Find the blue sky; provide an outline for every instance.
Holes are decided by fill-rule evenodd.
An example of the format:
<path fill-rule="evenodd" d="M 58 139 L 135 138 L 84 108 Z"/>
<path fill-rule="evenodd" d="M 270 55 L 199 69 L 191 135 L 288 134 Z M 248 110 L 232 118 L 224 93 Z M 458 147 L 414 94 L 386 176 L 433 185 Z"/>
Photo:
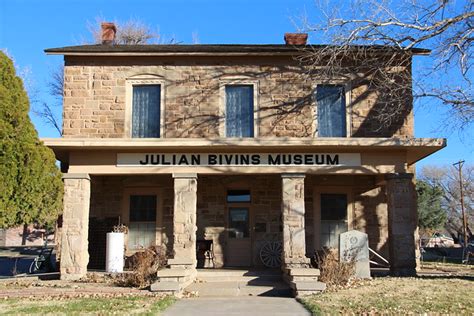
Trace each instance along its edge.
<path fill-rule="evenodd" d="M 34 92 L 36 98 L 43 101 L 51 102 L 46 84 L 53 68 L 62 62 L 62 56 L 46 56 L 42 50 L 49 48 L 80 44 L 86 38 L 90 38 L 86 23 L 94 23 L 97 16 L 101 16 L 107 20 L 125 21 L 134 18 L 154 27 L 167 39 L 173 38 L 182 43 L 193 43 L 193 32 L 202 44 L 231 43 L 247 43 L 252 44 L 283 43 L 283 33 L 294 31 L 300 26 L 298 18 L 305 12 L 315 20 L 319 16 L 313 0 L 187 0 L 157 0 L 153 1 L 139 0 L 130 1 L 76 0 L 0 0 L 0 48 L 6 49 L 15 60 L 17 66 L 28 72 L 30 90 Z M 448 130 L 439 130 L 444 118 L 442 109 L 434 106 L 415 106 L 415 137 L 448 137 L 448 147 L 418 163 L 418 167 L 428 164 L 450 164 L 462 158 L 472 164 L 474 156 L 473 141 Z M 57 133 L 32 114 L 33 121 L 41 137 L 57 137 Z M 310 34 L 310 43 L 319 43 L 317 34 Z M 415 68 L 424 63 L 423 57 L 416 57 Z M 467 135 L 474 135 L 471 130 Z"/>

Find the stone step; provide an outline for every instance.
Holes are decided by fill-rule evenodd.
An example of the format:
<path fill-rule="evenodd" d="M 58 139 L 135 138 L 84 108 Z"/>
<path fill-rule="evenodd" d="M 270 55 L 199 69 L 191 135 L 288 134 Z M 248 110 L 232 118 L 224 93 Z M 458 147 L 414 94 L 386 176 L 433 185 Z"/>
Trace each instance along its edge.
<path fill-rule="evenodd" d="M 275 269 L 248 270 L 246 269 L 197 269 L 197 275 L 200 276 L 266 276 L 281 275 L 281 270 Z"/>
<path fill-rule="evenodd" d="M 227 282 L 231 281 L 249 283 L 253 281 L 278 282 L 282 280 L 282 276 L 280 270 L 241 270 L 219 269 L 214 270 L 210 269 L 208 270 L 198 270 L 196 278 L 198 282 Z"/>
<path fill-rule="evenodd" d="M 211 277 L 203 277 L 198 275 L 196 278 L 197 283 L 198 282 L 206 283 L 225 282 L 241 282 L 245 284 L 246 284 L 250 283 L 254 281 L 273 282 L 278 282 L 282 281 L 282 277 L 278 275 L 274 276 L 233 276 Z"/>
<path fill-rule="evenodd" d="M 285 282 L 276 282 L 254 281 L 249 284 L 245 282 L 228 281 L 226 282 L 209 282 L 194 283 L 187 287 L 185 291 L 201 297 L 215 297 L 238 296 L 267 296 L 290 297 L 292 293 L 291 289 Z"/>

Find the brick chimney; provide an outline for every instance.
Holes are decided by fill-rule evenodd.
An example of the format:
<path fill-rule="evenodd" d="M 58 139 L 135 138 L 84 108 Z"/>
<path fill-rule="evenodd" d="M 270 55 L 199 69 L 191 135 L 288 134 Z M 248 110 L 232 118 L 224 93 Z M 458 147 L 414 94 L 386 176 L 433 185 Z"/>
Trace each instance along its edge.
<path fill-rule="evenodd" d="M 107 45 L 111 45 L 113 44 L 115 40 L 116 28 L 115 24 L 110 22 L 103 22 L 101 23 L 102 37 L 102 44 Z"/>
<path fill-rule="evenodd" d="M 306 45 L 307 41 L 308 35 L 307 33 L 285 33 L 284 37 L 286 45 Z"/>

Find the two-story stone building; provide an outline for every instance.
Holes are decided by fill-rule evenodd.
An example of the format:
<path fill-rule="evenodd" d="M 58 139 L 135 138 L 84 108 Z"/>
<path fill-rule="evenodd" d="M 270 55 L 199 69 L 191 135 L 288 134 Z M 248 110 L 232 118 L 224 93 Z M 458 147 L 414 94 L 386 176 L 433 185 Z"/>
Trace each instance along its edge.
<path fill-rule="evenodd" d="M 308 78 L 304 66 L 295 59 L 303 46 L 283 45 L 87 45 L 47 49 L 45 53 L 64 55 L 64 95 L 63 138 L 43 140 L 53 150 L 63 166 L 65 190 L 61 250 L 61 278 L 79 278 L 86 273 L 88 265 L 104 265 L 105 233 L 120 221 L 129 227 L 126 245 L 128 253 L 153 245 L 163 245 L 170 251 L 169 268 L 160 274 L 161 289 L 180 290 L 194 279 L 197 265 L 196 241 L 207 240 L 212 242 L 215 267 L 260 267 L 264 265 L 260 254 L 263 245 L 282 245 L 282 267 L 295 287 L 298 281 L 317 274 L 316 269 L 309 269 L 309 258 L 321 247 L 337 247 L 339 233 L 355 228 L 368 234 L 370 247 L 389 259 L 392 273 L 399 275 L 415 274 L 416 264 L 416 200 L 413 178 L 414 163 L 445 146 L 445 140 L 413 138 L 412 96 L 407 94 L 405 115 L 389 126 L 374 128 L 370 113 L 377 105 L 377 98 L 366 93 L 370 89 L 365 82 L 333 81 L 327 84 L 325 78 Z M 426 54 L 426 50 L 412 50 L 413 55 Z M 399 71 L 411 71 L 410 65 Z M 388 51 L 380 49 L 381 57 Z"/>

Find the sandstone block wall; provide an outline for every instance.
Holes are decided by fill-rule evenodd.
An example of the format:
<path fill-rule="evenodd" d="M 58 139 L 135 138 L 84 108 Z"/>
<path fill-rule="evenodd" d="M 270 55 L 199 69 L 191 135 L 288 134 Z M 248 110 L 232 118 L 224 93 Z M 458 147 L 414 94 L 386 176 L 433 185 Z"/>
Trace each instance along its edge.
<path fill-rule="evenodd" d="M 279 175 L 261 175 L 256 177 L 240 176 L 200 176 L 198 181 L 198 201 L 197 222 L 198 226 L 197 239 L 204 239 L 213 240 L 215 258 L 216 266 L 220 267 L 224 265 L 224 258 L 226 251 L 225 243 L 227 238 L 225 229 L 227 219 L 226 206 L 226 195 L 228 189 L 250 189 L 252 202 L 250 204 L 254 223 L 265 223 L 265 231 L 258 232 L 254 232 L 254 236 L 252 254 L 252 262 L 257 266 L 262 266 L 259 256 L 259 251 L 265 241 L 282 241 L 281 212 L 281 179 Z"/>
<path fill-rule="evenodd" d="M 126 81 L 140 75 L 151 76 L 164 82 L 164 137 L 219 137 L 219 126 L 224 120 L 219 111 L 220 101 L 220 87 L 225 84 L 239 80 L 256 83 L 259 109 L 258 136 L 263 137 L 313 137 L 317 129 L 315 121 L 316 109 L 313 93 L 316 83 L 308 79 L 305 74 L 306 70 L 289 57 L 257 57 L 195 58 L 177 57 L 173 58 L 139 57 L 130 58 L 110 57 L 100 57 L 88 58 L 67 56 L 64 74 L 64 102 L 63 125 L 64 137 L 117 138 L 126 137 L 125 133 Z M 362 82 L 351 87 L 351 136 L 363 137 L 413 136 L 413 121 L 411 96 L 407 94 L 406 111 L 395 120 L 391 126 L 382 129 L 373 118 L 382 102 L 380 95 L 370 90 L 367 83 Z"/>
<path fill-rule="evenodd" d="M 306 250 L 308 255 L 314 254 L 314 211 L 314 193 L 313 191 L 315 187 L 323 188 L 327 187 L 338 188 L 349 188 L 348 191 L 352 197 L 352 205 L 349 224 L 350 229 L 354 229 L 368 234 L 369 242 L 369 247 L 381 254 L 384 258 L 389 259 L 388 242 L 388 214 L 385 189 L 376 185 L 374 176 L 325 176 L 307 175 L 305 182 L 305 202 L 306 210 L 305 214 L 306 244 Z"/>
<path fill-rule="evenodd" d="M 282 192 L 281 175 L 237 176 L 212 176 L 200 175 L 197 180 L 197 239 L 213 239 L 216 266 L 220 268 L 224 264 L 226 233 L 226 195 L 227 189 L 250 189 L 252 194 L 252 201 L 251 205 L 254 216 L 254 223 L 266 223 L 266 232 L 255 232 L 252 251 L 254 264 L 260 267 L 259 250 L 264 242 L 273 240 L 281 241 L 283 228 L 281 210 Z M 313 192 L 314 186 L 322 186 L 349 187 L 352 193 L 353 201 L 353 210 L 351 226 L 369 235 L 369 246 L 388 259 L 388 215 L 385 192 L 384 188 L 377 187 L 373 177 L 361 176 L 335 176 L 331 177 L 308 175 L 305 179 L 305 224 L 306 256 L 314 256 L 314 217 Z M 90 217 L 115 217 L 122 214 L 122 196 L 124 188 L 135 187 L 162 187 L 163 211 L 162 224 L 163 228 L 162 241 L 171 254 L 173 244 L 173 212 L 174 194 L 173 179 L 169 176 L 93 176 L 91 182 L 91 196 Z M 122 222 L 127 223 L 128 219 L 122 216 Z"/>
<path fill-rule="evenodd" d="M 153 187 L 162 188 L 163 195 L 157 198 L 162 199 L 162 234 L 161 239 L 163 244 L 167 249 L 168 253 L 172 252 L 173 230 L 173 198 L 174 194 L 173 183 L 171 176 L 93 176 L 91 179 L 91 190 L 90 217 L 95 217 L 101 219 L 109 217 L 116 217 L 121 216 L 121 222 L 128 226 L 129 220 L 124 209 L 123 198 L 125 188 L 148 187 Z M 91 239 L 90 242 L 95 242 Z"/>

